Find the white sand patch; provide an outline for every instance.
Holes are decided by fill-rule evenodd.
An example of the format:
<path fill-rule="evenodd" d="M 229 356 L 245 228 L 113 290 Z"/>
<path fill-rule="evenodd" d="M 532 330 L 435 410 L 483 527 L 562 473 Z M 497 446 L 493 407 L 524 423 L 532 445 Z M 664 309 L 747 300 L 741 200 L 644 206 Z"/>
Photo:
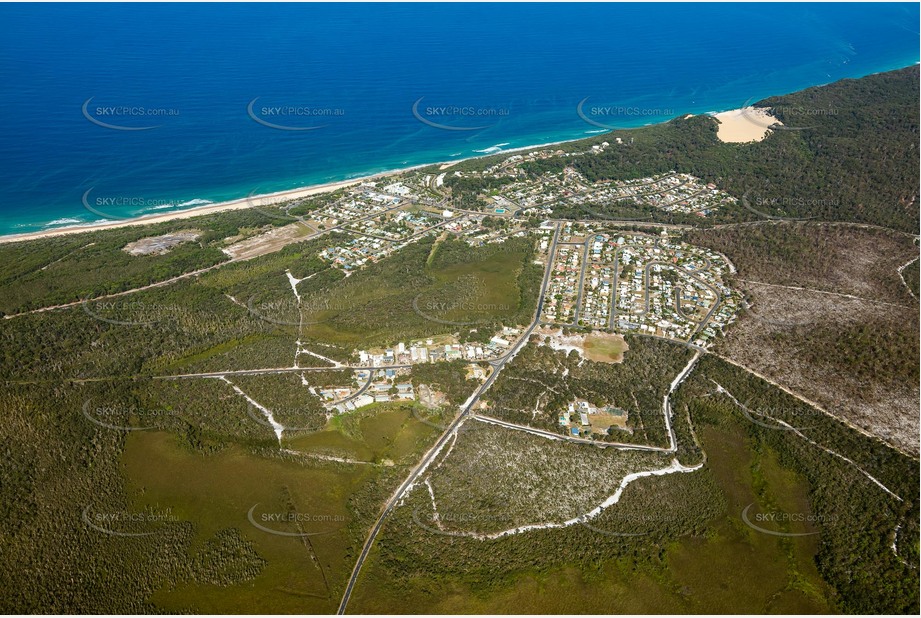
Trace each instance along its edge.
<path fill-rule="evenodd" d="M 729 143 L 744 143 L 761 141 L 771 133 L 770 126 L 775 125 L 783 125 L 780 121 L 769 113 L 769 109 L 761 108 L 748 107 L 719 113 L 712 115 L 719 123 L 717 135 L 721 141 Z"/>

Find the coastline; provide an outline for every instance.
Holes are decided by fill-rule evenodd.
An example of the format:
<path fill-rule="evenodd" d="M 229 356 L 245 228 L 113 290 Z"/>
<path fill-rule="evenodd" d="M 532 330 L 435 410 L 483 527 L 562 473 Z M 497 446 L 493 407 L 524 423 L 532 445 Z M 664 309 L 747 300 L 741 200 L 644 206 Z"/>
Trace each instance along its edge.
<path fill-rule="evenodd" d="M 13 234 L 0 235 L 0 244 L 14 243 L 66 235 L 85 233 L 128 227 L 153 224 L 248 208 L 278 204 L 291 200 L 335 191 L 339 189 L 420 169 L 435 166 L 441 166 L 445 169 L 462 162 L 500 155 L 560 145 L 589 139 L 604 134 L 600 133 L 589 136 L 512 148 L 452 160 L 426 163 L 354 177 L 344 180 L 306 186 L 275 192 L 253 195 L 217 203 L 208 204 L 160 214 L 149 214 L 122 220 L 59 227 L 43 230 Z"/>
<path fill-rule="evenodd" d="M 610 129 L 577 137 L 486 152 L 452 160 L 427 162 L 323 183 L 303 186 L 279 191 L 247 196 L 158 214 L 154 213 L 113 221 L 88 222 L 77 225 L 67 225 L 28 232 L 0 234 L 0 245 L 54 237 L 159 223 L 260 206 L 274 205 L 290 200 L 326 193 L 365 182 L 384 178 L 423 168 L 438 166 L 443 170 L 462 162 L 588 140 L 610 133 L 616 129 Z M 752 106 L 746 103 L 747 107 L 692 113 L 680 113 L 669 119 L 616 130 L 634 130 L 669 122 L 675 118 L 706 115 L 715 119 L 720 126 L 719 139 L 724 142 L 737 143 L 759 141 L 769 135 L 770 129 L 746 118 L 747 127 L 739 125 L 740 116 L 750 116 L 744 110 L 752 110 Z M 895 68 L 889 68 L 865 74 L 874 75 L 918 65 L 921 61 L 913 61 L 908 64 L 899 63 Z M 815 84 L 791 92 L 798 92 L 803 89 L 823 86 L 847 79 L 859 79 L 859 77 L 844 77 L 824 84 Z M 764 114 L 756 113 L 758 120 L 765 121 Z M 768 94 L 759 99 L 784 95 Z"/>

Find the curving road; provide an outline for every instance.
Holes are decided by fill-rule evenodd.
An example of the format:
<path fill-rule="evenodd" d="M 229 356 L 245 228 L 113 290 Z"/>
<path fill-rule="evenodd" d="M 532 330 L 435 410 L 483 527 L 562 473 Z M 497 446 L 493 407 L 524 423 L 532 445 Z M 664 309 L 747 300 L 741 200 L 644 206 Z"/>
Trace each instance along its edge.
<path fill-rule="evenodd" d="M 329 409 L 338 405 L 347 403 L 355 399 L 366 392 L 370 387 L 373 381 L 374 371 L 368 371 L 368 378 L 363 386 L 361 386 L 359 390 L 352 394 L 340 400 L 327 404 Z"/>

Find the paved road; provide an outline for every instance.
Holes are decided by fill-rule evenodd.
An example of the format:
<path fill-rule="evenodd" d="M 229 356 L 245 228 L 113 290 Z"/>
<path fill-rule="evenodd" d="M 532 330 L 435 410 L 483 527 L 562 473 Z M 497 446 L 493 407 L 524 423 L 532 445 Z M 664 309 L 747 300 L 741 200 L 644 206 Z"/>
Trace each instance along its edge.
<path fill-rule="evenodd" d="M 513 423 L 490 417 L 478 415 L 473 416 L 476 420 L 527 432 L 544 437 L 564 441 L 586 444 L 603 448 L 617 448 L 621 450 L 640 450 L 654 452 L 673 453 L 677 452 L 677 440 L 671 423 L 672 411 L 670 404 L 670 397 L 691 371 L 706 350 L 695 348 L 695 354 L 682 371 L 678 374 L 670 385 L 669 391 L 664 395 L 662 410 L 669 439 L 669 448 L 664 448 L 645 445 L 635 445 L 620 443 L 611 443 L 564 436 L 551 432 Z"/>
<path fill-rule="evenodd" d="M 592 187 L 586 186 L 580 183 L 575 183 L 582 189 L 581 196 L 585 198 L 591 198 L 609 188 L 608 186 L 596 187 Z M 617 199 L 624 200 L 628 200 L 632 198 L 643 198 L 652 195 L 657 195 L 661 194 L 661 190 L 640 191 L 629 195 L 625 195 Z M 667 175 L 649 182 L 630 185 L 630 188 L 640 189 L 651 186 L 668 179 L 674 177 L 677 173 L 669 173 Z M 553 207 L 571 205 L 565 200 L 561 199 L 553 202 L 550 206 Z M 668 189 L 676 189 L 685 186 L 689 181 L 685 181 Z"/>
<path fill-rule="evenodd" d="M 693 319 L 686 315 L 681 307 L 681 297 L 680 293 L 676 290 L 674 297 L 675 302 L 674 304 L 676 313 L 684 320 L 693 322 Z"/>
<path fill-rule="evenodd" d="M 639 315 L 644 315 L 649 312 L 650 296 L 649 274 L 652 267 L 657 265 L 659 266 L 670 267 L 671 265 L 664 262 L 652 261 L 647 263 L 644 269 L 644 308 L 641 313 L 636 314 Z"/>
<path fill-rule="evenodd" d="M 580 276 L 578 284 L 578 291 L 574 307 L 574 316 L 572 322 L 572 326 L 577 326 L 581 309 L 581 305 L 584 289 L 584 281 L 588 263 L 591 238 L 586 238 L 583 244 L 582 261 Z"/>
<path fill-rule="evenodd" d="M 698 352 L 705 353 L 709 351 L 707 348 L 699 346 L 688 341 L 677 339 L 672 339 L 655 335 L 651 335 L 646 333 L 634 332 L 633 331 L 625 334 L 634 337 L 645 337 L 655 339 L 659 341 L 666 341 Z"/>
<path fill-rule="evenodd" d="M 718 289 L 702 279 L 693 272 L 686 269 L 678 269 L 685 275 L 711 291 L 714 295 L 715 301 L 706 315 L 698 324 L 689 337 L 689 341 L 693 341 L 695 335 L 705 328 L 711 317 L 715 313 L 722 301 L 722 296 Z M 658 262 L 650 262 L 647 266 L 645 271 L 646 285 L 645 314 L 649 309 L 649 288 L 648 284 L 649 268 L 654 265 L 670 266 L 669 264 Z M 678 306 L 678 294 L 676 290 L 676 311 L 683 317 L 685 317 L 683 313 Z M 694 320 L 687 318 L 692 323 Z"/>
<path fill-rule="evenodd" d="M 698 324 L 694 331 L 690 334 L 689 341 L 693 341 L 694 336 L 702 330 L 707 324 L 722 302 L 722 295 L 717 288 L 702 279 L 693 272 L 686 269 L 679 269 L 683 274 L 711 291 L 715 297 L 715 301 L 706 315 Z M 650 268 L 656 265 L 669 267 L 673 266 L 662 262 L 654 261 L 648 263 L 644 269 L 644 288 L 645 295 L 644 310 L 639 315 L 644 315 L 649 312 L 649 297 L 650 293 L 649 280 L 649 274 Z M 692 322 L 695 320 L 687 318 L 681 310 L 678 304 L 679 300 L 678 291 L 675 292 L 676 310 L 679 315 Z"/>
<path fill-rule="evenodd" d="M 669 206 L 676 204 L 681 201 L 693 198 L 707 192 L 710 189 L 704 189 L 685 197 L 679 198 L 667 203 L 659 205 L 658 207 L 663 209 Z M 688 183 L 683 183 L 675 187 L 676 188 L 683 186 Z"/>
<path fill-rule="evenodd" d="M 373 545 L 376 538 L 386 519 L 407 491 L 427 468 L 451 437 L 465 420 L 480 398 L 496 379 L 504 366 L 527 342 L 534 329 L 538 327 L 546 290 L 549 282 L 560 226 L 558 222 L 551 244 L 535 314 L 531 325 L 525 330 L 517 343 L 502 357 L 494 365 L 495 369 L 468 401 L 465 406 L 409 475 L 400 485 L 387 502 L 375 523 L 372 527 L 356 562 L 340 603 L 337 614 L 344 614 L 361 569 Z"/>
<path fill-rule="evenodd" d="M 565 219 L 566 222 L 597 225 L 602 224 L 612 226 L 632 226 L 682 230 L 705 229 L 698 226 L 683 224 L 674 224 L 625 219 L 624 220 L 610 219 L 598 220 L 600 219 Z"/>
<path fill-rule="evenodd" d="M 616 319 L 617 311 L 617 288 L 619 273 L 619 260 L 621 249 L 619 246 L 614 253 L 614 269 L 612 282 L 611 301 L 609 313 L 608 329 L 614 329 L 614 323 Z"/>
<path fill-rule="evenodd" d="M 644 445 L 638 445 L 626 443 L 610 442 L 568 436 L 524 425 L 509 422 L 489 416 L 474 414 L 471 419 L 481 422 L 521 431 L 542 437 L 562 441 L 604 448 L 615 448 L 621 450 L 636 450 L 656 452 L 674 452 L 667 448 Z"/>
<path fill-rule="evenodd" d="M 370 387 L 373 381 L 374 371 L 368 371 L 368 378 L 363 386 L 356 392 L 338 401 L 332 402 L 326 405 L 328 408 L 347 403 L 355 399 L 366 392 Z"/>
<path fill-rule="evenodd" d="M 715 300 L 709 311 L 689 337 L 689 341 L 693 341 L 694 337 L 702 330 L 704 329 L 723 301 L 723 297 L 719 290 L 693 273 L 685 270 L 683 274 L 695 280 L 701 285 L 710 290 L 714 295 Z"/>
<path fill-rule="evenodd" d="M 399 241 L 393 241 L 391 242 L 408 243 L 428 233 L 433 230 L 441 227 L 453 222 L 466 219 L 466 213 L 464 215 L 445 220 L 441 222 L 431 226 L 404 239 Z"/>
<path fill-rule="evenodd" d="M 235 375 L 250 375 L 273 374 L 324 371 L 331 371 L 350 370 L 354 371 L 367 370 L 412 368 L 412 364 L 395 364 L 393 365 L 369 366 L 355 366 L 323 367 L 292 367 L 266 368 L 243 370 L 229 370 L 210 372 L 152 376 L 153 379 L 163 379 L 167 380 L 197 378 L 214 378 Z"/>

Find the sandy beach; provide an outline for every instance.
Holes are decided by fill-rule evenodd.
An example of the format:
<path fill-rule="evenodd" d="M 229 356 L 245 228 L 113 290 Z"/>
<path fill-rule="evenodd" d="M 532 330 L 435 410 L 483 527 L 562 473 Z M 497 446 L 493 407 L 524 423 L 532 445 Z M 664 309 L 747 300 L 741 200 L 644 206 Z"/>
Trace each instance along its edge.
<path fill-rule="evenodd" d="M 335 191 L 342 188 L 397 175 L 414 170 L 434 166 L 446 169 L 461 162 L 500 155 L 549 147 L 567 143 L 589 139 L 594 136 L 587 136 L 573 139 L 519 147 L 464 158 L 455 160 L 420 164 L 340 181 L 308 186 L 278 192 L 248 196 L 243 198 L 160 214 L 145 215 L 130 219 L 61 227 L 27 233 L 8 235 L 0 235 L 0 244 L 25 241 L 51 237 L 142 225 L 146 225 L 175 220 L 186 219 L 221 212 L 277 204 L 296 199 Z"/>
<path fill-rule="evenodd" d="M 571 139 L 512 148 L 453 160 L 420 164 L 340 181 L 302 187 L 278 192 L 249 196 L 233 200 L 159 214 L 145 215 L 129 219 L 60 227 L 26 233 L 0 236 L 0 244 L 133 226 L 154 224 L 168 221 L 186 219 L 221 212 L 277 204 L 292 200 L 330 192 L 362 183 L 393 176 L 425 167 L 439 166 L 439 170 L 446 170 L 461 162 L 495 156 L 550 147 L 597 137 L 598 134 Z M 719 122 L 718 137 L 722 142 L 737 143 L 760 141 L 771 133 L 769 126 L 783 123 L 769 114 L 767 109 L 749 107 L 712 114 Z"/>
<path fill-rule="evenodd" d="M 219 212 L 271 205 L 291 200 L 334 191 L 341 188 L 355 185 L 368 180 L 396 174 L 413 168 L 405 169 L 337 182 L 328 183 L 272 193 L 256 195 L 220 203 L 211 204 L 168 213 L 148 215 L 117 221 L 110 221 L 84 225 L 63 227 L 21 234 L 0 236 L 0 243 L 16 242 L 57 236 L 133 226 L 154 224 L 174 220 L 187 219 Z"/>
<path fill-rule="evenodd" d="M 729 143 L 744 143 L 761 141 L 771 133 L 769 126 L 774 125 L 783 125 L 778 119 L 770 115 L 767 109 L 762 108 L 747 107 L 723 112 L 712 115 L 719 123 L 717 136 L 721 141 Z"/>

